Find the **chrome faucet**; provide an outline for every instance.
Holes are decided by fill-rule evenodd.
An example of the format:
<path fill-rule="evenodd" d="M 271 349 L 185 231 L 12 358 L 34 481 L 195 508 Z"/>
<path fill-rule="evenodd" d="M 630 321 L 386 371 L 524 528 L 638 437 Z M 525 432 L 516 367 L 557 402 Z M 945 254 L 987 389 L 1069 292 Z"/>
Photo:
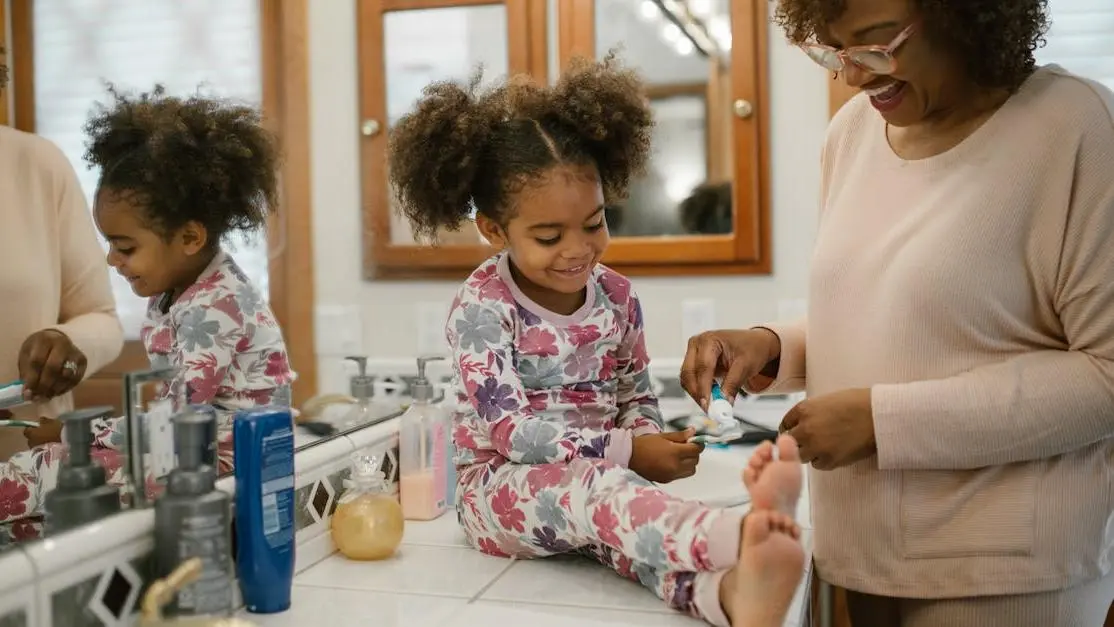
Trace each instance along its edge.
<path fill-rule="evenodd" d="M 154 381 L 170 381 L 176 373 L 176 368 L 163 368 L 128 373 L 124 375 L 123 405 L 125 410 L 126 438 L 126 451 L 129 471 L 126 475 L 125 490 L 130 498 L 131 507 L 140 508 L 148 506 L 144 458 L 146 433 L 144 427 L 143 417 L 145 413 L 142 396 L 142 386 L 146 383 Z"/>

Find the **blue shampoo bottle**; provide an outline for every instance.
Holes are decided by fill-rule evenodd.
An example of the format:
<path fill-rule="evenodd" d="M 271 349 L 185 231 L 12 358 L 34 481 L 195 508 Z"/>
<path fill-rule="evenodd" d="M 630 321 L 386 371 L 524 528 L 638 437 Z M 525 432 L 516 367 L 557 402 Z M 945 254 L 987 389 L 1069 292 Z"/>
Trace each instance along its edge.
<path fill-rule="evenodd" d="M 265 407 L 240 412 L 235 416 L 233 437 L 235 455 L 237 570 L 244 605 L 249 612 L 265 614 L 282 612 L 290 608 L 295 556 L 294 502 L 294 423 L 289 408 Z"/>

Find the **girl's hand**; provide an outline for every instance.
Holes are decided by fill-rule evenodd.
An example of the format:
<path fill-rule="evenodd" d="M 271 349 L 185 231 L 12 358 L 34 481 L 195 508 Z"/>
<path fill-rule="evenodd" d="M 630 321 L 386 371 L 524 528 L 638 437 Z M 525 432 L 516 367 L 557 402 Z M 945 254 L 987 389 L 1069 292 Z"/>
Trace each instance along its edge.
<path fill-rule="evenodd" d="M 61 442 L 62 426 L 61 422 L 50 418 L 42 417 L 40 419 L 38 427 L 33 427 L 25 428 L 23 433 L 28 443 L 28 447 L 31 448 L 45 444 L 57 442 Z"/>
<path fill-rule="evenodd" d="M 870 389 L 849 389 L 808 399 L 794 406 L 783 418 L 779 431 L 790 434 L 798 442 L 801 460 L 820 470 L 830 470 L 849 465 L 869 457 L 877 452 L 873 419 Z"/>
<path fill-rule="evenodd" d="M 27 400 L 44 401 L 69 392 L 83 379 L 87 365 L 86 357 L 63 332 L 53 329 L 48 329 L 31 334 L 24 342 L 20 351 L 18 364 L 19 374 L 24 386 L 24 395 Z"/>
<path fill-rule="evenodd" d="M 629 468 L 647 480 L 659 483 L 666 483 L 679 479 L 689 477 L 695 474 L 700 455 L 704 448 L 702 444 L 686 442 L 695 433 L 691 428 L 682 432 L 647 434 L 634 438 Z"/>
<path fill-rule="evenodd" d="M 685 391 L 707 411 L 713 380 L 720 377 L 722 391 L 727 399 L 733 401 L 739 388 L 745 384 L 753 390 L 762 390 L 772 383 L 773 379 L 762 374 L 763 369 L 771 362 L 780 356 L 781 349 L 779 337 L 768 329 L 757 328 L 744 330 L 723 330 L 706 332 L 689 339 L 680 375 L 681 384 Z"/>

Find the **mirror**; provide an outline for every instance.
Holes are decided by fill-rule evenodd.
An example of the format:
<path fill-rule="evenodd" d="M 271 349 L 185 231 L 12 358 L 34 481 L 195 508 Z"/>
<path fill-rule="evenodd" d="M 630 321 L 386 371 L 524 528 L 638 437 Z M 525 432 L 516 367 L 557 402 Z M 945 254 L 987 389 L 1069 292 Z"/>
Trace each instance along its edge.
<path fill-rule="evenodd" d="M 733 231 L 731 195 L 731 152 L 727 139 L 730 135 L 730 93 L 728 75 L 731 38 L 728 0 L 692 0 L 685 2 L 595 0 L 595 50 L 600 59 L 613 49 L 643 75 L 656 123 L 653 139 L 653 153 L 646 174 L 632 185 L 628 199 L 607 210 L 609 229 L 614 237 L 658 237 L 729 234 Z"/>
<path fill-rule="evenodd" d="M 482 64 L 484 85 L 497 82 L 508 74 L 507 10 L 503 4 L 493 4 L 386 12 L 383 17 L 384 42 L 383 47 L 388 128 L 411 109 L 426 85 L 439 80 L 468 80 L 477 66 Z M 441 244 L 484 244 L 476 228 L 466 225 L 458 231 L 438 233 Z M 391 244 L 417 245 L 405 220 L 391 206 Z"/>

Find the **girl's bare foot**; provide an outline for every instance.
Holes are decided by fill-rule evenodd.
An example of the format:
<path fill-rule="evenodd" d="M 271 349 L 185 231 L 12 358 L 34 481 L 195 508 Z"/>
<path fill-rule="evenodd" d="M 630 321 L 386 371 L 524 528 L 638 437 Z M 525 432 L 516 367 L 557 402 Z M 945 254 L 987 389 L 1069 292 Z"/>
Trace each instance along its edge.
<path fill-rule="evenodd" d="M 751 457 L 743 473 L 743 481 L 751 497 L 752 510 L 764 510 L 775 509 L 791 517 L 795 517 L 802 484 L 802 472 L 798 446 L 795 440 L 786 433 L 778 437 L 775 456 L 775 446 L 768 442 L 763 442 Z"/>
<path fill-rule="evenodd" d="M 745 518 L 739 560 L 736 566 L 722 581 L 720 592 L 721 602 L 734 627 L 779 627 L 784 624 L 791 603 L 801 580 L 805 557 L 799 540 L 800 530 L 790 517 L 777 511 L 763 510 L 750 512 Z"/>

